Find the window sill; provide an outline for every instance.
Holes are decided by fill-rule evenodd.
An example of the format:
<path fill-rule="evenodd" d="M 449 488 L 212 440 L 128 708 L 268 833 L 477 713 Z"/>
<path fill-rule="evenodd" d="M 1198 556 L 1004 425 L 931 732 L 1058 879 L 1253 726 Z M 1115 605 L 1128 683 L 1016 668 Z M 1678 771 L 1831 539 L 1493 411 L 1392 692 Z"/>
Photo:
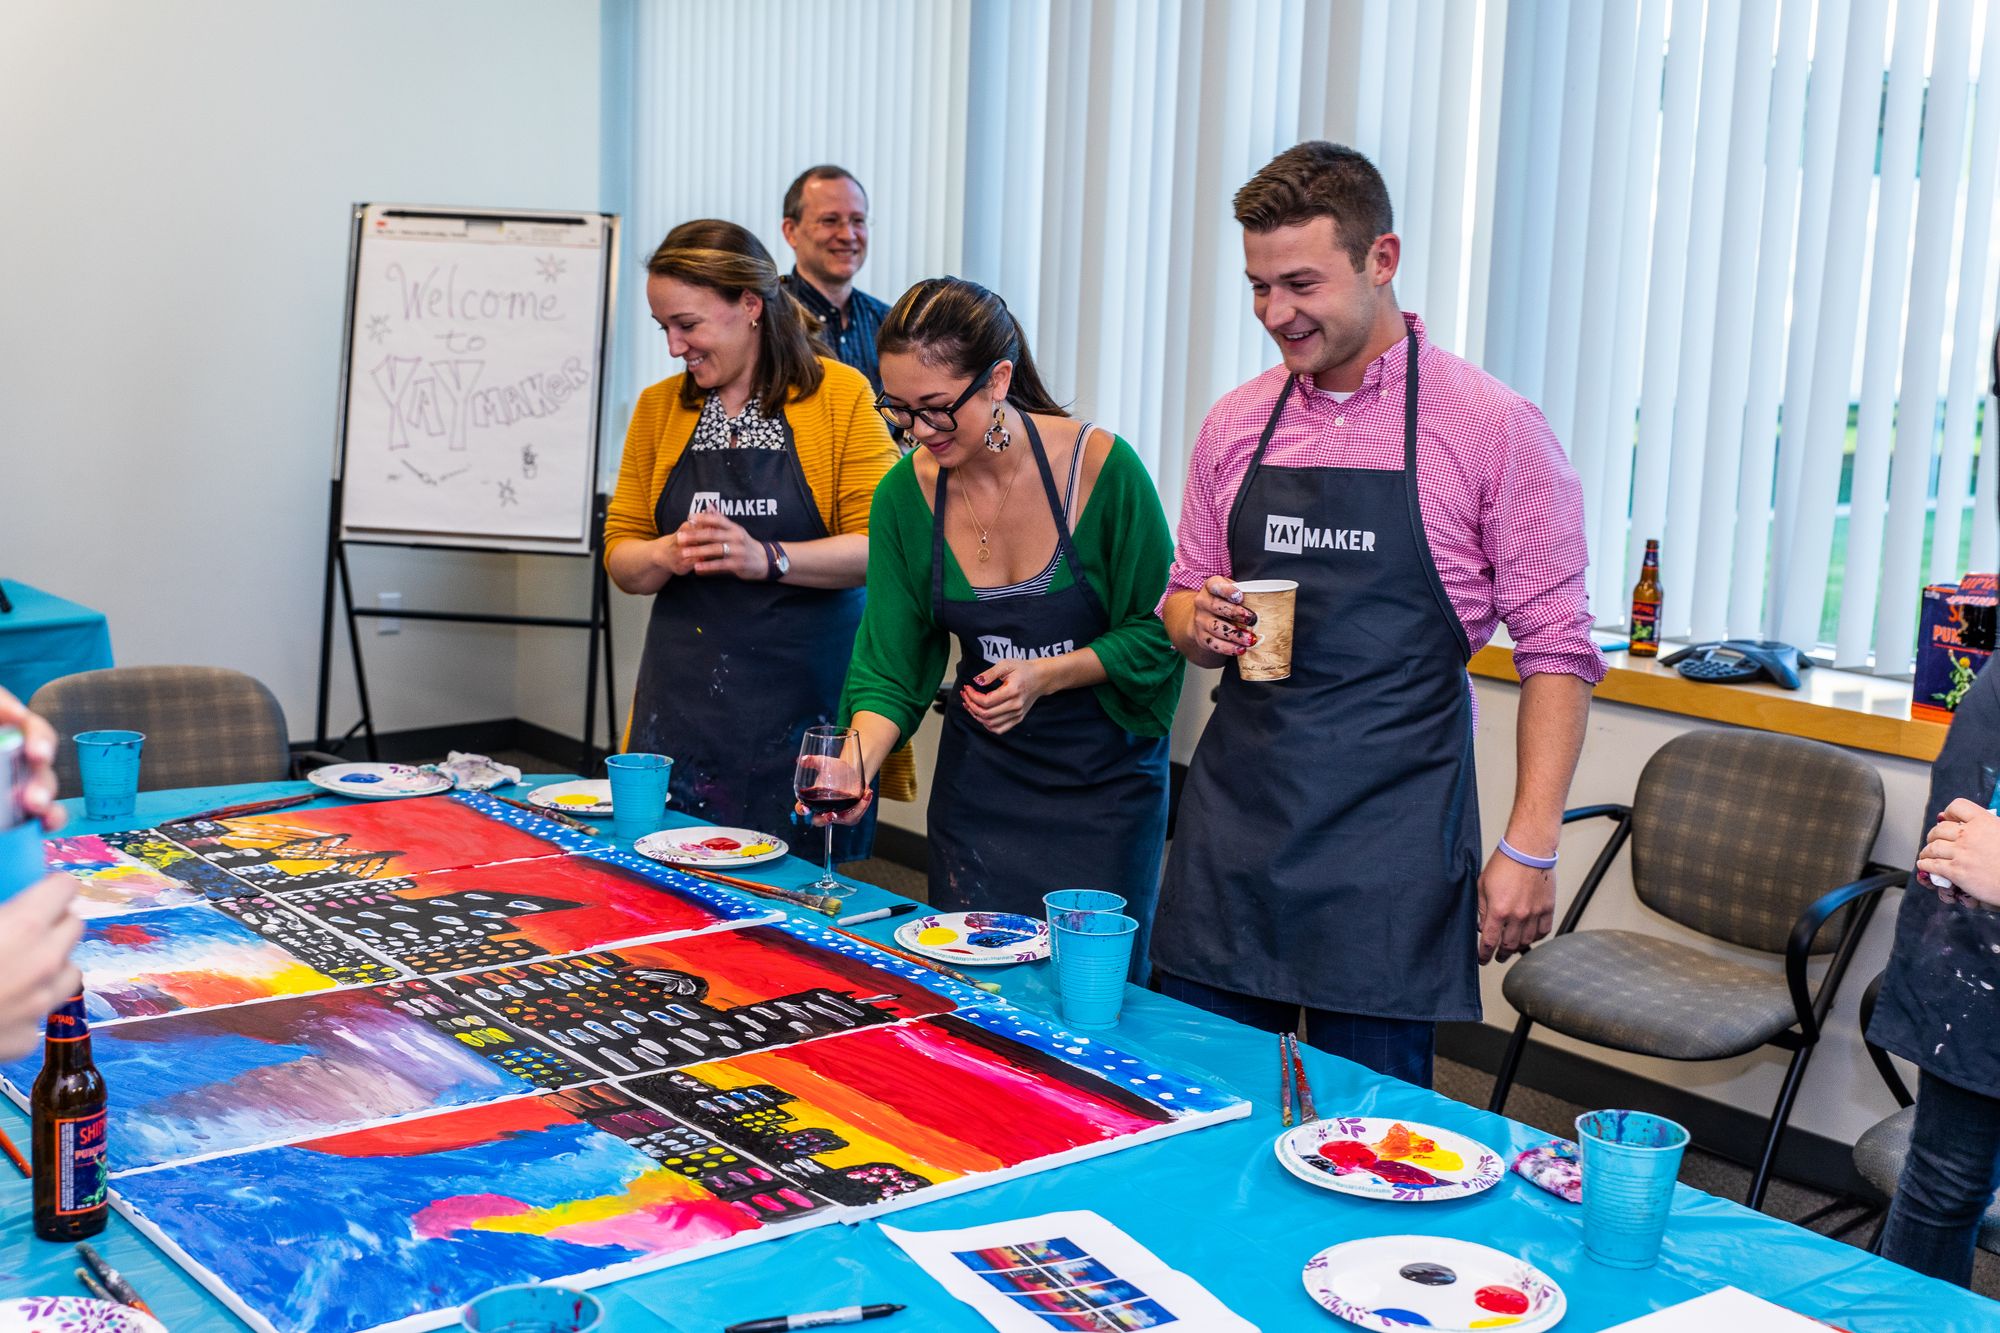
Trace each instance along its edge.
<path fill-rule="evenodd" d="M 1594 695 L 1601 700 L 1826 742 L 1849 748 L 1931 763 L 1938 756 L 1948 726 L 1910 717 L 1911 688 L 1908 683 L 1819 667 L 1803 673 L 1801 690 L 1790 691 L 1774 684 L 1727 685 L 1699 684 L 1681 677 L 1675 669 L 1619 651 L 1604 654 L 1610 669 Z M 1511 648 L 1493 643 L 1475 654 L 1468 669 L 1476 677 L 1518 682 Z"/>

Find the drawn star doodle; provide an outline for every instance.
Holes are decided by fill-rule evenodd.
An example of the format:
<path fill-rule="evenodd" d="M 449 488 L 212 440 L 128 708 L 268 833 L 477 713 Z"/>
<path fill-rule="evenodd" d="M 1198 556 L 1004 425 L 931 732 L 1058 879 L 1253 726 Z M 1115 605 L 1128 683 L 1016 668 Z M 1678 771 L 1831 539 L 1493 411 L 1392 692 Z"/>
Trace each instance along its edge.
<path fill-rule="evenodd" d="M 554 284 L 566 268 L 566 261 L 552 254 L 543 256 L 536 261 L 537 270 L 540 276 L 550 284 Z"/>
<path fill-rule="evenodd" d="M 379 314 L 370 317 L 365 332 L 372 341 L 378 343 L 386 339 L 390 331 L 388 316 Z"/>
<path fill-rule="evenodd" d="M 498 501 L 502 507 L 519 505 L 512 482 L 503 480 L 498 483 Z"/>

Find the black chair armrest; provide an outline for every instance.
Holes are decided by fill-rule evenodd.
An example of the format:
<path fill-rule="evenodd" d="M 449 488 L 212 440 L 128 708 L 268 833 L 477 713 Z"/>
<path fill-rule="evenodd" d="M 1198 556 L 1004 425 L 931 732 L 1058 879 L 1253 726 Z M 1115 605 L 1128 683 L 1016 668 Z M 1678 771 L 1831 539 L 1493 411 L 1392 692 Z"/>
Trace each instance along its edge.
<path fill-rule="evenodd" d="M 1564 825 L 1592 818 L 1604 817 L 1614 821 L 1614 826 L 1571 904 L 1554 933 L 1558 937 L 1572 932 L 1608 870 L 1631 833 L 1632 811 L 1631 806 L 1620 804 L 1602 804 L 1565 810 L 1562 819 Z"/>
<path fill-rule="evenodd" d="M 1915 1101 L 1901 1075 L 1889 1058 L 1887 1051 L 1866 1037 L 1886 974 L 1878 973 L 1870 982 L 1864 991 L 1859 1008 L 1859 1018 L 1865 1046 L 1871 1061 L 1900 1107 L 1911 1107 Z"/>
<path fill-rule="evenodd" d="M 302 779 L 309 771 L 323 766 L 347 762 L 336 755 L 316 750 L 293 751 L 291 769 L 293 779 Z"/>
<path fill-rule="evenodd" d="M 1910 871 L 1870 864 L 1870 873 L 1861 879 L 1833 889 L 1808 906 L 1795 922 L 1786 947 L 1786 978 L 1800 1028 L 1807 1041 L 1817 1041 L 1826 1009 L 1883 891 L 1906 884 Z M 1821 929 L 1840 910 L 1856 902 L 1861 904 L 1854 918 L 1846 928 L 1816 995 L 1809 989 L 1807 971 L 1812 943 Z"/>

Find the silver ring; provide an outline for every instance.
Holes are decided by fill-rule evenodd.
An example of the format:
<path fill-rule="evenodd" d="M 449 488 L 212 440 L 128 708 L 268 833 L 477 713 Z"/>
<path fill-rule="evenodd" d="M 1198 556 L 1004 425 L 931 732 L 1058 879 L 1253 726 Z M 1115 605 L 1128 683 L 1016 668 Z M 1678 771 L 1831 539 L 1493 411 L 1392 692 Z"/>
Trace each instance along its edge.
<path fill-rule="evenodd" d="M 726 540 L 722 544 L 722 555 L 726 558 L 729 553 L 729 545 Z"/>

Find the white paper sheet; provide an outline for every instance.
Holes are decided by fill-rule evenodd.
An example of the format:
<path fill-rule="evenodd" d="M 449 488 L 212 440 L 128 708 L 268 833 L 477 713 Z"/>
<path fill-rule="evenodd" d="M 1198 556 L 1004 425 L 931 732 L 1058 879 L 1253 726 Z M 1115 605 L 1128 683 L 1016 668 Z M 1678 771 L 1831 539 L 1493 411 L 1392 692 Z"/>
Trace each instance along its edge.
<path fill-rule="evenodd" d="M 1828 1326 L 1730 1286 L 1616 1326 L 1605 1333 L 1826 1333 Z"/>
<path fill-rule="evenodd" d="M 1190 1276 L 1169 1267 L 1110 1221 L 1090 1211 L 1068 1211 L 956 1230 L 917 1232 L 882 1226 L 881 1231 L 958 1299 L 966 1303 L 1002 1333 L 1124 1333 L 1128 1330 L 1169 1329 L 1176 1333 L 1260 1333 L 1256 1326 L 1231 1312 Z"/>

